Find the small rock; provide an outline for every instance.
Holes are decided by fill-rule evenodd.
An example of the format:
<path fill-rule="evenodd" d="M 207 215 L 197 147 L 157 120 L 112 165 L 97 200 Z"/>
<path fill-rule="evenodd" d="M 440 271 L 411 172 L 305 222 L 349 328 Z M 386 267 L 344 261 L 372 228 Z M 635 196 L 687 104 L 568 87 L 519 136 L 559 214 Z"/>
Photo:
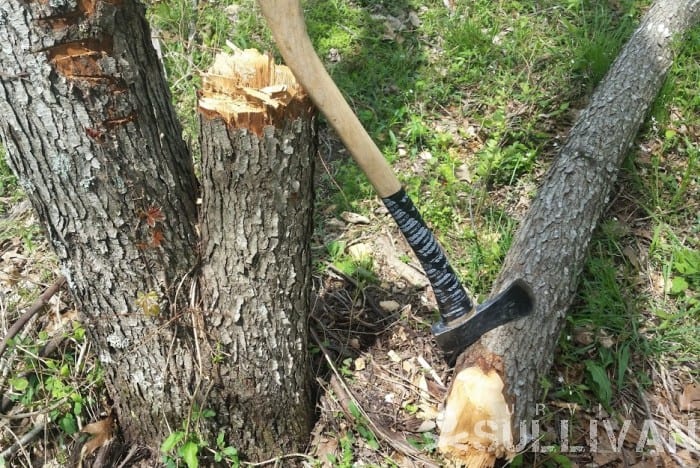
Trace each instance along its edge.
<path fill-rule="evenodd" d="M 345 211 L 341 213 L 340 217 L 348 223 L 355 224 L 369 224 L 371 220 L 365 216 L 355 213 Z"/>
<path fill-rule="evenodd" d="M 419 155 L 420 158 L 426 161 L 431 160 L 433 157 L 432 153 L 428 151 L 422 151 Z"/>
<path fill-rule="evenodd" d="M 461 164 L 455 171 L 455 176 L 456 176 L 458 180 L 465 182 L 471 182 L 471 176 L 468 168 L 466 164 Z"/>
<path fill-rule="evenodd" d="M 400 304 L 397 302 L 392 300 L 389 300 L 385 301 L 380 301 L 379 305 L 381 309 L 388 313 L 392 313 L 400 309 Z"/>

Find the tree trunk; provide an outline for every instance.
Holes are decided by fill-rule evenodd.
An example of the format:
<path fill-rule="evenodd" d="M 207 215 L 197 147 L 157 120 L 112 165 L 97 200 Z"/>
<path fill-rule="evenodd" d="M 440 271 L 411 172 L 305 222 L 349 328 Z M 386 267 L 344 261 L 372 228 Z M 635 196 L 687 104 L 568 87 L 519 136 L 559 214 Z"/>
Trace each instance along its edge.
<path fill-rule="evenodd" d="M 293 447 L 300 448 L 310 420 L 305 363 L 305 318 L 309 280 L 308 232 L 311 223 L 310 114 L 307 105 L 302 121 L 279 119 L 261 122 L 278 128 L 251 127 L 258 131 L 237 131 L 213 121 L 208 123 L 213 133 L 203 142 L 207 148 L 205 210 L 203 221 L 206 316 L 200 308 L 188 306 L 200 258 L 196 229 L 198 186 L 158 58 L 152 46 L 142 4 L 132 0 L 79 0 L 60 2 L 3 0 L 0 5 L 0 133 L 11 165 L 45 228 L 105 372 L 105 380 L 125 442 L 157 449 L 171 431 L 177 430 L 205 409 L 214 409 L 216 418 L 198 418 L 202 438 L 226 428 L 228 439 L 257 456 Z"/>
<path fill-rule="evenodd" d="M 659 91 L 672 60 L 675 40 L 697 22 L 700 15 L 700 0 L 658 0 L 648 12 L 579 117 L 516 235 L 494 291 L 520 277 L 531 285 L 535 299 L 535 310 L 531 316 L 490 332 L 458 358 L 455 378 L 448 396 L 439 445 L 441 450 L 472 466 L 492 466 L 496 457 L 515 455 L 515 445 L 528 440 L 527 433 L 539 390 L 539 378 L 548 371 L 567 310 L 571 303 L 584 262 L 591 235 L 604 209 L 622 161 L 632 144 L 649 106 Z"/>
<path fill-rule="evenodd" d="M 310 398 L 306 347 L 311 273 L 310 238 L 312 226 L 312 164 L 315 151 L 314 112 L 309 100 L 286 67 L 274 65 L 271 57 L 249 50 L 232 56 L 220 55 L 205 77 L 199 105 L 201 130 L 203 202 L 202 206 L 203 292 L 206 323 L 210 342 L 225 358 L 227 365 L 218 367 L 215 379 L 220 386 L 211 396 L 222 405 L 220 424 L 233 429 L 234 443 L 251 458 L 258 459 L 304 449 L 308 441 L 313 407 Z M 237 397 L 227 401 L 220 397 L 231 392 Z"/>
<path fill-rule="evenodd" d="M 160 65 L 152 47 L 142 5 L 132 1 L 81 1 L 71 4 L 10 0 L 0 5 L 0 35 L 6 45 L 0 51 L 2 74 L 0 129 L 10 164 L 31 201 L 53 247 L 105 371 L 105 379 L 127 441 L 158 447 L 168 423 L 177 425 L 191 404 L 186 393 L 168 381 L 188 377 L 194 367 L 191 336 L 178 331 L 176 296 L 178 286 L 196 264 L 195 205 L 197 186 L 191 161 L 172 107 Z"/>

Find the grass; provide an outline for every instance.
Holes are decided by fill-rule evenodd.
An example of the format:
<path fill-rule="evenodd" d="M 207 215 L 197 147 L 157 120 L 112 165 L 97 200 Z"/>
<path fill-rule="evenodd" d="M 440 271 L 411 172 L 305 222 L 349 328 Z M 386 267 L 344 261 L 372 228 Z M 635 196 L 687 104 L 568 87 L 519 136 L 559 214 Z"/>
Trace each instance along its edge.
<path fill-rule="evenodd" d="M 459 2 L 452 12 L 439 0 L 417 1 L 309 0 L 304 3 L 309 34 L 327 68 L 366 128 L 395 169 L 466 283 L 479 296 L 485 296 L 498 273 L 521 215 L 518 200 L 531 198 L 573 119 L 614 59 L 649 0 L 545 0 L 537 2 L 516 0 Z M 566 401 L 588 408 L 600 404 L 613 413 L 622 405 L 628 386 L 651 387 L 650 366 L 665 366 L 698 381 L 700 294 L 699 138 L 700 117 L 700 32 L 696 29 L 685 42 L 643 129 L 623 167 L 617 197 L 595 233 L 578 292 L 562 334 L 552 373 L 543 380 L 543 399 Z M 154 0 L 149 3 L 149 18 L 160 39 L 164 62 L 185 136 L 197 158 L 196 92 L 200 74 L 229 40 L 237 46 L 274 50 L 270 35 L 258 16 L 253 0 L 221 0 L 195 3 L 188 0 Z M 371 188 L 352 161 L 336 157 L 320 177 L 317 213 L 337 214 L 346 210 L 370 214 L 378 203 Z M 351 259 L 340 240 L 316 251 L 328 262 L 368 283 L 377 279 L 371 265 Z M 184 429 L 175 431 L 162 452 L 173 463 L 192 458 L 188 448 L 200 443 Z M 16 182 L 5 165 L 0 164 L 0 216 L 21 196 Z M 338 466 L 351 466 L 357 439 L 373 439 L 358 426 L 341 438 L 341 454 L 333 461 Z M 0 242 L 17 237 L 29 250 L 39 233 L 2 225 Z M 211 441 L 212 451 L 230 450 Z M 57 398 L 41 396 L 49 404 Z"/>
<path fill-rule="evenodd" d="M 338 86 L 400 177 L 468 285 L 479 295 L 487 294 L 509 246 L 520 214 L 512 208 L 517 198 L 533 196 L 537 182 L 553 157 L 577 109 L 582 108 L 635 26 L 648 1 L 631 0 L 614 2 L 580 0 L 531 2 L 519 1 L 461 1 L 452 13 L 437 1 L 366 1 L 312 0 L 304 3 L 309 34 Z M 633 151 L 625 163 L 620 189 L 625 199 L 612 207 L 596 232 L 575 302 L 562 335 L 553 373 L 543 387 L 549 397 L 592 407 L 601 404 L 613 412 L 622 398 L 621 390 L 630 385 L 650 386 L 647 361 L 687 366 L 700 352 L 697 339 L 698 299 L 698 205 L 687 204 L 688 196 L 697 195 L 698 69 L 699 40 L 697 30 L 684 47 L 653 109 L 649 123 L 638 139 L 640 147 L 652 143 L 650 152 Z M 320 210 L 372 212 L 374 193 L 355 165 L 343 158 L 332 161 L 321 181 Z M 253 38 L 244 44 L 270 47 L 269 35 L 247 16 L 235 36 Z M 356 268 L 338 244 L 327 246 L 326 255 L 343 268 Z M 661 281 L 658 291 L 648 286 L 651 277 Z M 623 220 L 616 218 L 617 209 L 631 216 Z M 348 447 L 345 443 L 342 456 L 347 464 Z M 643 229 L 652 233 L 650 240 L 641 236 Z M 251 2 L 242 2 L 241 12 L 247 10 Z"/>

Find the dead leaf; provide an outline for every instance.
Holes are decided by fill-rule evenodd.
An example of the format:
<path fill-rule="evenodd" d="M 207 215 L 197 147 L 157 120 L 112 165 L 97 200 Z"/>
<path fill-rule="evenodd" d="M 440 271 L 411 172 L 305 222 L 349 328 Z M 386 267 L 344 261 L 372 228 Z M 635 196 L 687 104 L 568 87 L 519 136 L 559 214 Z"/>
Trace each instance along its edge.
<path fill-rule="evenodd" d="M 85 443 L 81 450 L 81 456 L 83 459 L 87 457 L 99 448 L 109 443 L 113 436 L 113 420 L 110 414 L 107 418 L 88 424 L 80 431 L 94 436 Z"/>
<path fill-rule="evenodd" d="M 153 228 L 156 224 L 165 220 L 165 216 L 160 208 L 156 206 L 151 206 L 141 213 L 141 218 L 145 220 L 149 227 Z"/>
<path fill-rule="evenodd" d="M 678 395 L 678 404 L 681 411 L 692 411 L 700 409 L 700 385 L 692 383 L 684 386 L 682 393 Z"/>
<path fill-rule="evenodd" d="M 581 327 L 574 330 L 574 339 L 575 343 L 585 346 L 592 344 L 594 340 L 593 333 L 589 330 L 585 328 Z"/>
<path fill-rule="evenodd" d="M 612 451 L 600 451 L 593 454 L 593 460 L 596 464 L 596 466 L 603 466 L 607 464 L 612 462 L 621 461 L 620 453 Z"/>
<path fill-rule="evenodd" d="M 315 454 L 317 459 L 323 461 L 323 466 L 332 466 L 328 460 L 328 455 L 335 455 L 337 451 L 338 447 L 338 441 L 336 438 L 332 438 L 324 437 L 321 441 L 316 444 L 316 449 Z"/>
<path fill-rule="evenodd" d="M 609 349 L 614 346 L 615 343 L 612 337 L 609 335 L 603 330 L 599 330 L 599 335 L 598 340 L 601 345 L 605 348 Z"/>

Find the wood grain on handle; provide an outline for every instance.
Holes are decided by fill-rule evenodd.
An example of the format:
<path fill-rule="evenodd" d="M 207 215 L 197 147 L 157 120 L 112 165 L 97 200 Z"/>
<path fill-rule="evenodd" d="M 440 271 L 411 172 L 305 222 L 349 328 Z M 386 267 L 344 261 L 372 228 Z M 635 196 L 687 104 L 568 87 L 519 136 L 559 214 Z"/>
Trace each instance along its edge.
<path fill-rule="evenodd" d="M 315 52 L 308 36 L 299 0 L 257 0 L 270 28 L 279 50 L 288 66 L 319 109 L 326 117 L 371 183 L 382 198 L 393 195 L 401 189 L 401 185 L 388 163 L 367 133 L 331 78 Z"/>

